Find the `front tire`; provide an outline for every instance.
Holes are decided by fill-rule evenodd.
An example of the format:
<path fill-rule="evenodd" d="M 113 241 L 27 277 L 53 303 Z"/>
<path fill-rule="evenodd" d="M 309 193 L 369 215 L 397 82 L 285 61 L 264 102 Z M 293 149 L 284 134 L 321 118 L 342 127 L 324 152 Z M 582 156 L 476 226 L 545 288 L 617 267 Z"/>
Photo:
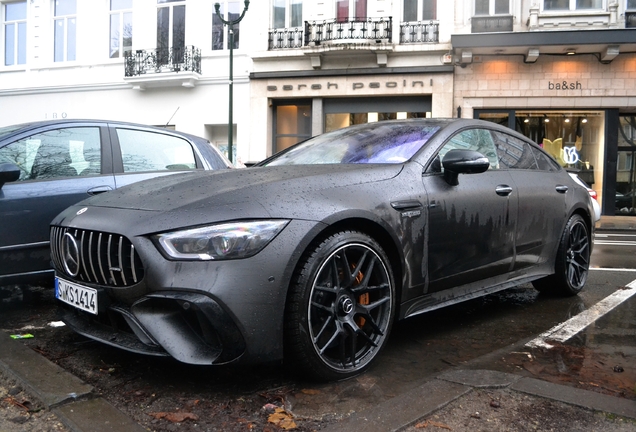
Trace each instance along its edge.
<path fill-rule="evenodd" d="M 345 379 L 358 374 L 367 369 L 385 344 L 391 329 L 395 311 L 395 293 L 393 275 L 388 258 L 378 243 L 366 234 L 350 231 L 343 231 L 328 237 L 310 248 L 303 257 L 294 276 L 287 303 L 285 321 L 285 360 L 305 376 L 322 381 Z"/>
<path fill-rule="evenodd" d="M 561 237 L 555 263 L 555 274 L 548 276 L 533 282 L 534 287 L 540 292 L 568 296 L 572 296 L 578 294 L 584 286 L 588 276 L 590 257 L 590 238 L 587 225 L 580 215 L 573 215 L 568 221 Z"/>

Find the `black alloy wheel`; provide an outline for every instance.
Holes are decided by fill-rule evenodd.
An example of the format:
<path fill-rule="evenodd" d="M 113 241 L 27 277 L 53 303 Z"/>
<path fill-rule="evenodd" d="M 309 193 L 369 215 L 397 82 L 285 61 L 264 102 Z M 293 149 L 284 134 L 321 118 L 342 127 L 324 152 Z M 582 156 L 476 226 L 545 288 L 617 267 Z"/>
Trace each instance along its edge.
<path fill-rule="evenodd" d="M 583 288 L 587 280 L 589 270 L 590 258 L 590 237 L 586 223 L 580 215 L 573 215 L 568 221 L 561 237 L 557 254 L 555 265 L 555 273 L 552 275 L 533 282 L 534 287 L 541 292 L 551 293 L 569 296 L 578 294 Z"/>
<path fill-rule="evenodd" d="M 377 242 L 363 233 L 344 231 L 329 237 L 308 252 L 301 263 L 289 295 L 286 316 L 286 353 L 294 366 L 298 366 L 303 373 L 321 381 L 343 379 L 359 374 L 369 366 L 385 344 L 392 324 L 395 306 L 393 276 L 388 258 Z"/>

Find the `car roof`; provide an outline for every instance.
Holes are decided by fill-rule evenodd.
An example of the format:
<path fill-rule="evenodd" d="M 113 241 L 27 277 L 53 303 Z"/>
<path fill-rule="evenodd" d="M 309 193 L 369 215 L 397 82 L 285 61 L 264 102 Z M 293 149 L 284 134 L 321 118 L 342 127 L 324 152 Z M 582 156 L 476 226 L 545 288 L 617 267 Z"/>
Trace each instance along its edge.
<path fill-rule="evenodd" d="M 50 126 L 61 126 L 68 124 L 88 123 L 93 124 L 97 123 L 119 125 L 137 128 L 142 128 L 164 133 L 171 133 L 185 137 L 186 137 L 192 140 L 199 139 L 204 139 L 194 135 L 170 129 L 144 124 L 113 120 L 99 119 L 70 119 L 60 119 L 42 120 L 11 125 L 0 127 L 0 139 L 4 139 L 11 136 L 30 130 Z M 1 135 L 3 129 L 11 130 L 5 136 Z"/>

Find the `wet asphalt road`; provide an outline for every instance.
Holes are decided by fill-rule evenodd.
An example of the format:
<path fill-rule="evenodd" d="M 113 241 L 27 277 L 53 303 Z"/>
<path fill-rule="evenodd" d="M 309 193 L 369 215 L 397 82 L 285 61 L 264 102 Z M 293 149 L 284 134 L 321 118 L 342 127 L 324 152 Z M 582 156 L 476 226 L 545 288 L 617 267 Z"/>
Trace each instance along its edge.
<path fill-rule="evenodd" d="M 395 325 L 387 347 L 370 370 L 363 375 L 347 381 L 325 384 L 314 384 L 288 375 L 281 365 L 271 365 L 249 369 L 233 368 L 203 368 L 180 364 L 169 359 L 140 356 L 90 341 L 76 335 L 69 336 L 70 329 L 58 329 L 60 337 L 72 341 L 71 355 L 85 362 L 87 375 L 80 378 L 90 381 L 97 365 L 127 372 L 93 382 L 106 390 L 116 388 L 127 394 L 157 392 L 166 406 L 178 407 L 183 404 L 183 395 L 187 394 L 191 400 L 221 401 L 227 399 L 237 401 L 265 395 L 264 400 L 279 397 L 296 416 L 308 419 L 325 420 L 343 418 L 351 412 L 367 409 L 414 388 L 431 377 L 456 366 L 464 367 L 478 361 L 480 368 L 523 373 L 562 380 L 569 374 L 573 380 L 589 380 L 590 385 L 605 386 L 610 394 L 622 385 L 614 381 L 619 377 L 629 382 L 630 376 L 597 373 L 599 368 L 611 370 L 622 362 L 636 359 L 636 346 L 622 346 L 624 338 L 616 337 L 625 331 L 624 322 L 633 329 L 636 306 L 635 299 L 596 323 L 572 341 L 573 345 L 560 350 L 557 360 L 551 354 L 511 351 L 521 341 L 528 340 L 590 307 L 635 279 L 636 272 L 596 269 L 591 271 L 587 285 L 580 295 L 568 298 L 541 297 L 530 285 L 524 285 L 499 293 L 411 318 Z M 623 233 L 604 233 L 597 236 L 591 268 L 636 269 L 636 236 Z M 125 405 L 126 399 L 115 399 L 111 403 Z M 591 372 L 585 372 L 586 361 Z"/>

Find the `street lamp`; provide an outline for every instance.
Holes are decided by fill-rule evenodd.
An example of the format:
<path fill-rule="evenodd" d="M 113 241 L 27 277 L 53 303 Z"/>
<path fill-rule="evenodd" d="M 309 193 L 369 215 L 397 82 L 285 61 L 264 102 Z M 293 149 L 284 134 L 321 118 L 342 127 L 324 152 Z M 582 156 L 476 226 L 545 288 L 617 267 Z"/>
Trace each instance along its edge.
<path fill-rule="evenodd" d="M 244 3 L 245 7 L 239 18 L 232 20 L 224 20 L 220 12 L 220 3 L 214 3 L 215 12 L 216 14 L 223 24 L 228 26 L 230 55 L 229 58 L 229 109 L 228 132 L 228 158 L 232 163 L 233 153 L 232 147 L 233 145 L 233 56 L 234 34 L 234 25 L 239 23 L 243 18 L 249 6 L 250 0 L 245 0 Z M 228 12 L 228 18 L 229 16 L 229 10 Z"/>

